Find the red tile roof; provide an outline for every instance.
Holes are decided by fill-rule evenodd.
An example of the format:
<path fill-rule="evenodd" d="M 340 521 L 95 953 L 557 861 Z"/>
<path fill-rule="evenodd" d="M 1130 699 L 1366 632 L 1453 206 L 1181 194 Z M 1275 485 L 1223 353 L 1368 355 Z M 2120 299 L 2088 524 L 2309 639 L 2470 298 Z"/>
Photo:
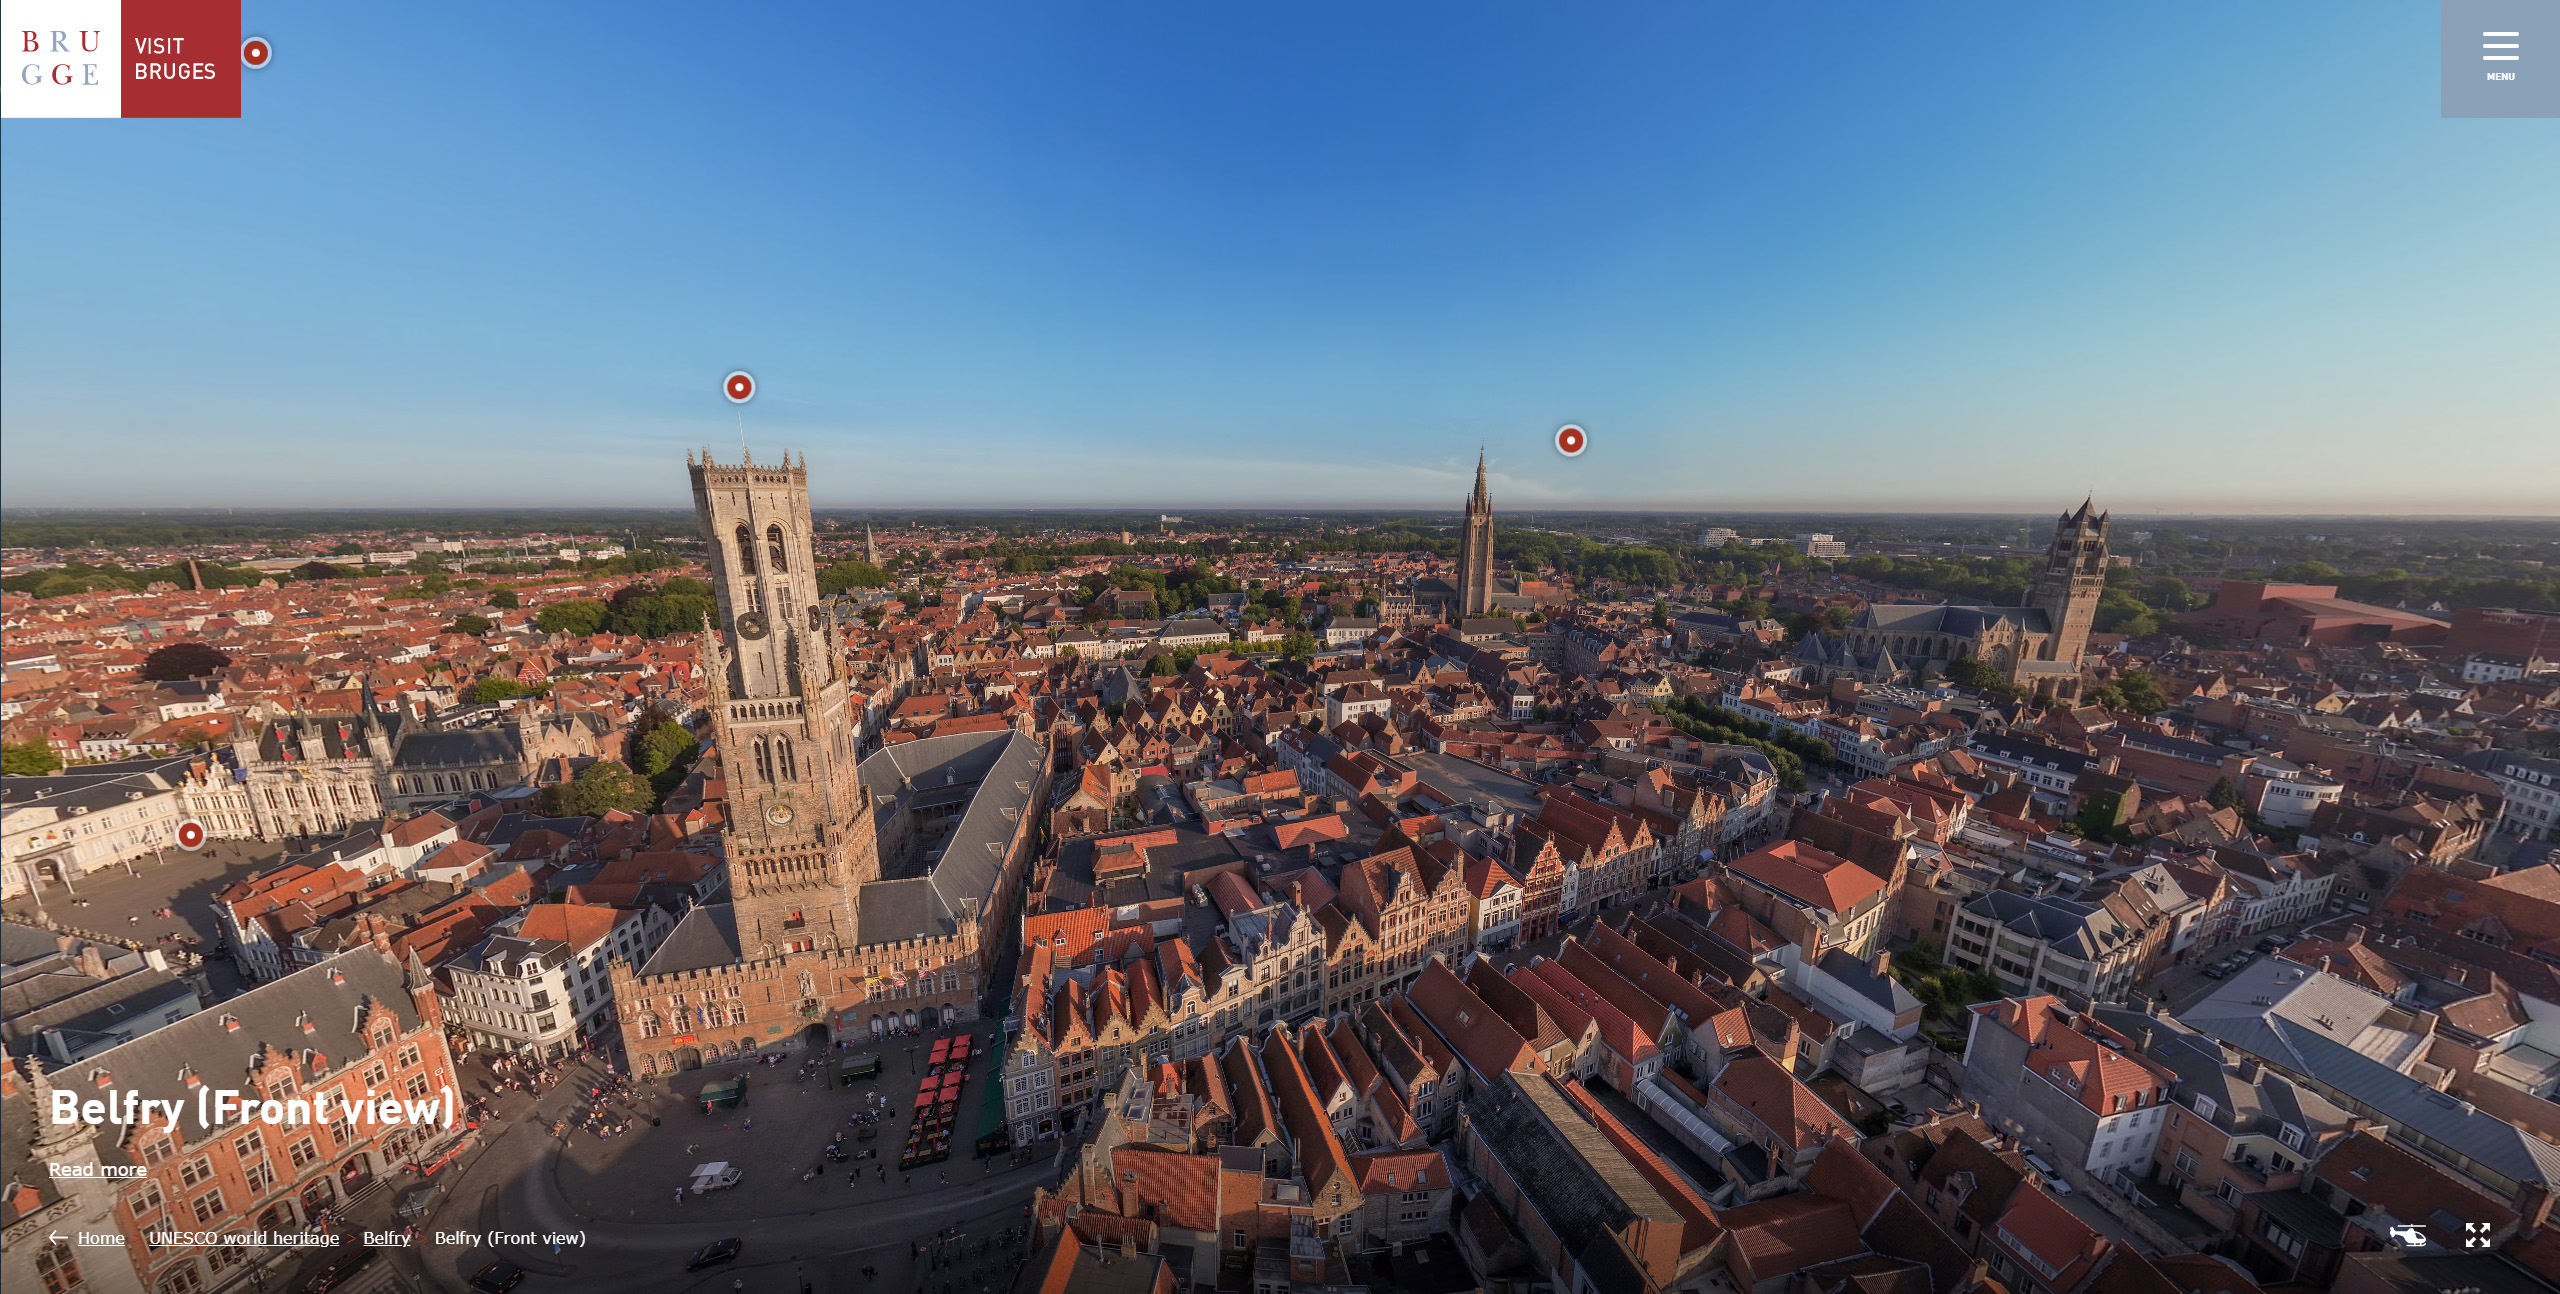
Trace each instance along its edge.
<path fill-rule="evenodd" d="M 1732 861 L 1730 869 L 1809 905 L 1836 913 L 1846 913 L 1885 887 L 1885 880 L 1849 861 L 1799 840 L 1784 840 Z"/>
<path fill-rule="evenodd" d="M 1712 1091 L 1747 1111 L 1792 1150 L 1813 1149 L 1832 1136 L 1855 1137 L 1857 1132 L 1843 1121 L 1837 1113 L 1778 1063 L 1754 1052 L 1731 1061 L 1712 1083 Z"/>

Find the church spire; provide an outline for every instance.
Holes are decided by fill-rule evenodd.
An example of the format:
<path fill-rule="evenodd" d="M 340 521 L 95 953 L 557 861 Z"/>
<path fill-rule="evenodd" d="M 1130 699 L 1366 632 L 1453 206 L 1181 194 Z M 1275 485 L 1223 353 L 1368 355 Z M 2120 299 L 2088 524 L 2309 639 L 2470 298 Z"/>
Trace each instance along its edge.
<path fill-rule="evenodd" d="M 1486 478 L 1486 460 L 1484 448 L 1480 447 L 1479 461 L 1475 478 L 1473 500 L 1480 510 L 1489 507 Z"/>

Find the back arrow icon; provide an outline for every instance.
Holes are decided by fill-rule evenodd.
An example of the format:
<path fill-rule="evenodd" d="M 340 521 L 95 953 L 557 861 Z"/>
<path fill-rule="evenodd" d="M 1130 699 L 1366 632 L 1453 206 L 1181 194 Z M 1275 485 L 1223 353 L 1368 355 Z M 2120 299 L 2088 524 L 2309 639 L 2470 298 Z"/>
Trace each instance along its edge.
<path fill-rule="evenodd" d="M 49 1233 L 48 1238 L 49 1242 L 59 1243 L 66 1238 L 59 1232 Z"/>

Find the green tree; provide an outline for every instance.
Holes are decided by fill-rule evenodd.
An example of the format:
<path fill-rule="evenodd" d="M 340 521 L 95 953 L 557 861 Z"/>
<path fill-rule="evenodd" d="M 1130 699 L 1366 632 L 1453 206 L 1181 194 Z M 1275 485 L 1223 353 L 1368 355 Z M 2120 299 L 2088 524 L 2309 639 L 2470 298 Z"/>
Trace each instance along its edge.
<path fill-rule="evenodd" d="M 821 592 L 830 595 L 841 593 L 850 588 L 879 588 L 889 586 L 893 581 L 886 571 L 866 560 L 850 559 L 832 564 L 819 572 L 818 583 Z"/>
<path fill-rule="evenodd" d="M 572 781 L 543 789 L 539 805 L 548 817 L 596 817 L 615 810 L 643 815 L 654 810 L 658 798 L 649 783 L 631 769 L 618 762 L 600 760 L 580 771 Z"/>
<path fill-rule="evenodd" d="M 689 731 L 653 709 L 636 725 L 630 743 L 631 762 L 640 774 L 648 779 L 653 792 L 660 800 L 682 783 L 699 751 L 699 744 Z"/>
<path fill-rule="evenodd" d="M 2091 793 L 2071 823 L 2085 839 L 2101 843 L 2126 843 L 2130 836 L 2120 822 L 2122 801 L 2119 793 L 2110 790 Z"/>
<path fill-rule="evenodd" d="M 486 634 L 495 626 L 488 618 L 477 614 L 467 613 L 457 617 L 447 628 L 448 633 L 478 636 Z"/>
<path fill-rule="evenodd" d="M 494 704 L 509 699 L 540 694 L 543 689 L 514 680 L 492 675 L 479 680 L 470 691 L 469 698 L 477 704 Z"/>
<path fill-rule="evenodd" d="M 591 599 L 574 599 L 546 606 L 536 616 L 536 627 L 546 633 L 563 633 L 580 636 L 590 635 L 601 631 L 611 618 L 611 610 L 604 602 Z"/>
<path fill-rule="evenodd" d="M 47 743 L 38 738 L 26 741 L 0 744 L 0 772 L 8 775 L 35 776 L 53 773 L 63 768 L 62 761 Z"/>
<path fill-rule="evenodd" d="M 329 551 L 330 556 L 360 556 L 366 551 L 362 544 L 349 541 L 334 545 Z"/>
<path fill-rule="evenodd" d="M 202 678 L 218 673 L 231 663 L 230 658 L 219 650 L 201 642 L 178 642 L 156 649 L 147 655 L 140 672 L 144 680 L 169 681 Z"/>
<path fill-rule="evenodd" d="M 1665 599 L 1658 599 L 1654 602 L 1648 622 L 1656 629 L 1669 629 L 1669 602 Z"/>
<path fill-rule="evenodd" d="M 2306 560 L 2293 563 L 2279 569 L 2273 574 L 2277 582 L 2321 584 L 2336 584 L 2343 575 L 2336 567 L 2317 560 Z"/>
<path fill-rule="evenodd" d="M 1287 660 L 1304 662 L 1311 659 L 1316 649 L 1317 644 L 1312 634 L 1301 628 L 1288 633 L 1282 640 L 1281 653 Z"/>
<path fill-rule="evenodd" d="M 521 604 L 519 596 L 514 589 L 501 587 L 493 590 L 488 594 L 487 605 L 495 608 L 511 610 L 519 608 Z"/>
<path fill-rule="evenodd" d="M 2137 714 L 2152 714 L 2168 707 L 2168 700 L 2153 676 L 2138 670 L 2128 670 L 2118 677 L 2113 686 L 2122 697 L 2126 709 Z"/>
<path fill-rule="evenodd" d="M 2143 601 L 2165 614 L 2176 614 L 2193 609 L 2202 602 L 2184 581 L 2175 577 L 2166 577 L 2153 581 L 2144 587 L 2140 595 Z"/>
<path fill-rule="evenodd" d="M 680 633 L 699 631 L 704 622 L 715 613 L 715 603 L 706 584 L 688 577 L 674 577 L 656 588 L 640 584 L 628 585 L 616 592 L 609 606 L 611 627 L 615 633 L 646 638 L 658 638 Z"/>
<path fill-rule="evenodd" d="M 316 581 L 333 579 L 341 577 L 343 573 L 338 567 L 329 563 L 315 560 L 293 568 L 291 573 L 296 579 L 304 581 Z"/>
<path fill-rule="evenodd" d="M 2208 803 L 2217 808 L 2237 809 L 2242 807 L 2243 801 L 2237 788 L 2228 777 L 2218 779 L 2209 790 L 2207 797 Z"/>
<path fill-rule="evenodd" d="M 1963 658 L 1948 662 L 1944 671 L 1946 677 L 1958 687 L 1981 692 L 2005 695 L 2016 695 L 2017 688 L 1991 664 L 1976 658 Z"/>
<path fill-rule="evenodd" d="M 2096 610 L 2093 626 L 2100 632 L 2124 634 L 2129 637 L 2141 637 L 2157 631 L 2160 622 L 2158 612 L 2138 598 L 2132 590 L 2118 586 L 2110 586 L 2102 591 Z"/>

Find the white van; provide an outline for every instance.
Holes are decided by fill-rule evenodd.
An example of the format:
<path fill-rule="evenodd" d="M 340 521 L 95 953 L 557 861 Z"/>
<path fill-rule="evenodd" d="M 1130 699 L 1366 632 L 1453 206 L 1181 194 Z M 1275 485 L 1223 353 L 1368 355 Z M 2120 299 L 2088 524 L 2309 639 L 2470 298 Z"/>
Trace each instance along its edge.
<path fill-rule="evenodd" d="M 2051 1163 L 2033 1151 L 2022 1152 L 2022 1158 L 2035 1173 L 2050 1194 L 2059 1197 L 2066 1197 L 2073 1194 L 2073 1188 L 2059 1173 Z"/>
<path fill-rule="evenodd" d="M 702 1194 L 735 1186 L 742 1178 L 742 1171 L 726 1161 L 717 1161 L 699 1166 L 693 1170 L 690 1186 L 692 1193 Z"/>

